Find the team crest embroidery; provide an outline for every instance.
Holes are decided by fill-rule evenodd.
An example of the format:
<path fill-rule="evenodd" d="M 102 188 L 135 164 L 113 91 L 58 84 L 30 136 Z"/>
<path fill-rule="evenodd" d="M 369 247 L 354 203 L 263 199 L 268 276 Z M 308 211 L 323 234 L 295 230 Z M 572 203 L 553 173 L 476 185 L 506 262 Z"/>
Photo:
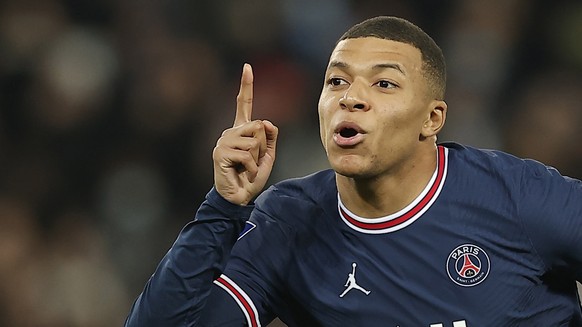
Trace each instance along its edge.
<path fill-rule="evenodd" d="M 488 276 L 490 269 L 490 259 L 486 252 L 481 248 L 472 244 L 465 244 L 457 247 L 449 254 L 446 267 L 448 275 L 452 281 L 458 285 L 465 287 L 469 287 L 477 285 L 484 281 Z"/>

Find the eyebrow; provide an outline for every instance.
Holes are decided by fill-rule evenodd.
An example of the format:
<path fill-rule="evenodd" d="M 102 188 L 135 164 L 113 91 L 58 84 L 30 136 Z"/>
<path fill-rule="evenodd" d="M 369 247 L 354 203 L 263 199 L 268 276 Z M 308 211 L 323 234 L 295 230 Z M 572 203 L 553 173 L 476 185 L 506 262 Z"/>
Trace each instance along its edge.
<path fill-rule="evenodd" d="M 399 64 L 391 63 L 380 63 L 382 64 L 377 64 L 371 67 L 372 70 L 376 70 L 393 69 L 399 71 L 401 74 L 406 75 L 406 74 L 402 68 Z M 347 63 L 339 61 L 331 61 L 327 69 L 332 68 L 339 68 L 346 69 L 350 67 Z"/>

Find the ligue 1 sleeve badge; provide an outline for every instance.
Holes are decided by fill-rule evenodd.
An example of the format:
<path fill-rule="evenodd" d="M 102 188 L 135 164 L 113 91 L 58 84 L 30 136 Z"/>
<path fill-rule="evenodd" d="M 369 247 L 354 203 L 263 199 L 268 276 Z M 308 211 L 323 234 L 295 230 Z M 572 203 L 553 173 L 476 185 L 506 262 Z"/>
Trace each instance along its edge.
<path fill-rule="evenodd" d="M 454 249 L 449 255 L 448 257 L 446 266 L 448 275 L 452 281 L 458 285 L 465 287 L 471 287 L 479 284 L 485 280 L 490 270 L 490 259 L 486 252 L 481 248 L 472 244 L 463 244 Z"/>

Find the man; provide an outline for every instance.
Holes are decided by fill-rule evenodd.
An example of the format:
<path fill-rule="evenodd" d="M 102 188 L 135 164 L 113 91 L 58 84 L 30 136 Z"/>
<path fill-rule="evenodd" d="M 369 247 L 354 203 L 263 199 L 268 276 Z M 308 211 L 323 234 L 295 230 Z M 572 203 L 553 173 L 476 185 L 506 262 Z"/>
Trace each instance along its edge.
<path fill-rule="evenodd" d="M 277 129 L 270 121 L 251 120 L 253 71 L 244 65 L 234 125 L 222 134 L 213 153 L 215 185 L 196 214 L 196 219 L 185 227 L 133 306 L 125 326 L 264 326 L 277 316 L 290 326 L 398 326 L 402 327 L 565 326 L 582 326 L 582 318 L 574 281 L 582 279 L 582 184 L 532 160 L 522 160 L 498 151 L 486 151 L 451 143 L 437 145 L 436 139 L 446 120 L 444 57 L 436 43 L 418 27 L 400 18 L 376 17 L 354 26 L 341 37 L 330 57 L 319 105 L 321 140 L 333 170 L 323 171 L 303 178 L 277 183 L 252 201 L 263 189 L 275 160 Z"/>

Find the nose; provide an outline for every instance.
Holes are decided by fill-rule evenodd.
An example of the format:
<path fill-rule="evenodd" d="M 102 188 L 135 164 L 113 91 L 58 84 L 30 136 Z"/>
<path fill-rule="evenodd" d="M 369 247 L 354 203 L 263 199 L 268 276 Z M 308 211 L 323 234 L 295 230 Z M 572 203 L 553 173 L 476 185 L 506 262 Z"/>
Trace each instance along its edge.
<path fill-rule="evenodd" d="M 352 111 L 356 111 L 358 110 L 365 111 L 369 110 L 370 106 L 368 102 L 364 98 L 362 91 L 356 89 L 353 83 L 348 89 L 339 102 L 342 109 L 346 109 Z"/>

